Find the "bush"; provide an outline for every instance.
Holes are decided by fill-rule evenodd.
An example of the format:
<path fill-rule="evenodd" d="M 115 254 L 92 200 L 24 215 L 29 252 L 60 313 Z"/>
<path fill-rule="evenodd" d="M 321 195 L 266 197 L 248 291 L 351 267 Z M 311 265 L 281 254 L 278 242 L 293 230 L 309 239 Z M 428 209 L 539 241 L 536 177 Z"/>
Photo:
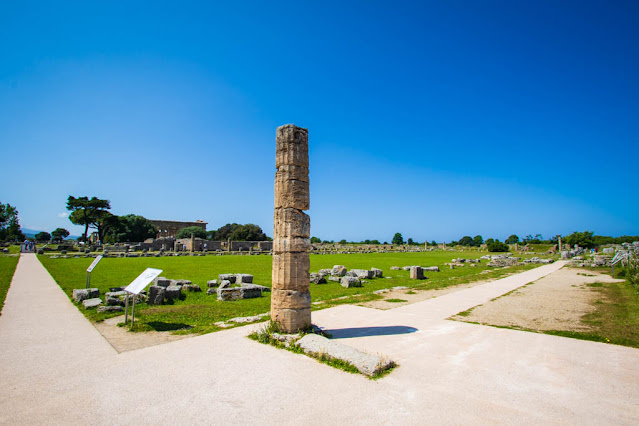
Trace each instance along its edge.
<path fill-rule="evenodd" d="M 509 247 L 507 244 L 503 243 L 498 240 L 495 240 L 487 244 L 488 250 L 491 252 L 507 252 L 509 251 Z"/>

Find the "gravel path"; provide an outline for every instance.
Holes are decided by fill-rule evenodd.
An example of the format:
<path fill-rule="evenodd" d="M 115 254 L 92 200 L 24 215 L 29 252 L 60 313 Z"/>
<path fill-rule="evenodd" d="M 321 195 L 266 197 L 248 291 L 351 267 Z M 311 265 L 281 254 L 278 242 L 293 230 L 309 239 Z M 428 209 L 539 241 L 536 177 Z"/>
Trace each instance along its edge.
<path fill-rule="evenodd" d="M 571 268 L 563 268 L 551 274 L 516 290 L 506 295 L 474 308 L 467 317 L 458 315 L 451 318 L 456 320 L 490 325 L 518 327 L 535 330 L 589 331 L 590 327 L 580 322 L 582 316 L 595 310 L 593 303 L 600 297 L 599 293 L 587 285 L 597 282 L 623 282 L 623 280 L 614 279 L 608 275 L 583 269 Z"/>

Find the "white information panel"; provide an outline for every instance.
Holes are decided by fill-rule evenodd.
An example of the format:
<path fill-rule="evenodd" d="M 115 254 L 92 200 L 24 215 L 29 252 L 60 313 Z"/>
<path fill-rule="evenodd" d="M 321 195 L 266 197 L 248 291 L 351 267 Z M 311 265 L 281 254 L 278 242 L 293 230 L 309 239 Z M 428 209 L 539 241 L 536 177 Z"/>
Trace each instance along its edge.
<path fill-rule="evenodd" d="M 100 261 L 103 257 L 102 255 L 98 255 L 87 269 L 87 272 L 92 272 L 92 271 Z"/>
<path fill-rule="evenodd" d="M 163 272 L 160 269 L 148 268 L 141 274 L 124 289 L 126 291 L 133 294 L 138 294 L 152 281 Z"/>

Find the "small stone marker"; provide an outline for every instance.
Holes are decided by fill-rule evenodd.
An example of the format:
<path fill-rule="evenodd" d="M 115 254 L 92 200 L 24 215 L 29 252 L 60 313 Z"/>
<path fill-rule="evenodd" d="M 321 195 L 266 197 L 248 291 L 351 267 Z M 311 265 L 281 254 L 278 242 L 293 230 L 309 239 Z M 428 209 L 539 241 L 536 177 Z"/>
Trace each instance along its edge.
<path fill-rule="evenodd" d="M 423 273 L 423 269 L 419 266 L 412 266 L 410 270 L 410 277 L 411 279 L 422 280 L 425 278 Z"/>

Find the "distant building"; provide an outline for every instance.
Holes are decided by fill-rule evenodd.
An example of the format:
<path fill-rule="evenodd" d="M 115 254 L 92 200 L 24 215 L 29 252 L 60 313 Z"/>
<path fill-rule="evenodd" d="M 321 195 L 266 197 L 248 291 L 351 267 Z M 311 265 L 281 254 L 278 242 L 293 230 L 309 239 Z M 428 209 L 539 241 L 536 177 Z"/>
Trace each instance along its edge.
<path fill-rule="evenodd" d="M 182 229 L 187 227 L 196 226 L 201 228 L 206 231 L 207 222 L 200 220 L 193 222 L 170 221 L 162 220 L 150 220 L 158 229 L 158 233 L 156 238 L 176 237 L 177 233 Z"/>

